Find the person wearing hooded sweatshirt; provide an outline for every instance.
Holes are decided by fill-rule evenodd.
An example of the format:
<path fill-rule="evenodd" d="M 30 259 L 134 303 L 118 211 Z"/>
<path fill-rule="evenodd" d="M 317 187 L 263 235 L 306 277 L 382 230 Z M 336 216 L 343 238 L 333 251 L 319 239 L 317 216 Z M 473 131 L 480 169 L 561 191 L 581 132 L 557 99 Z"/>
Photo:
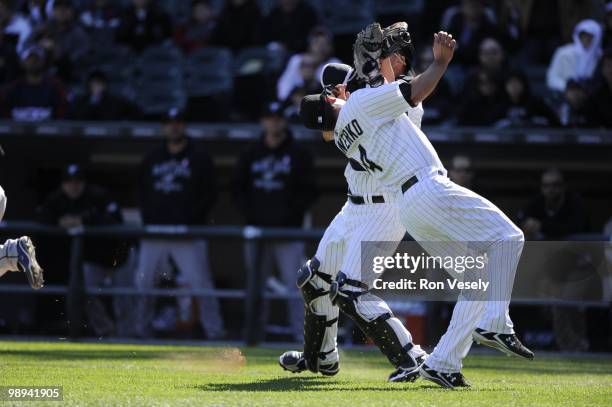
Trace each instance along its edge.
<path fill-rule="evenodd" d="M 304 222 L 305 213 L 317 197 L 312 155 L 294 142 L 286 121 L 282 113 L 281 103 L 274 102 L 268 106 L 261 120 L 263 131 L 262 139 L 243 152 L 239 159 L 233 185 L 234 201 L 238 203 L 247 225 L 265 227 L 301 227 Z M 283 284 L 291 291 L 297 293 L 295 283 L 297 271 L 306 260 L 304 243 L 300 241 L 268 241 L 258 244 L 248 241 L 245 246 L 245 258 L 247 269 L 254 266 L 261 281 L 265 281 L 276 263 Z M 303 302 L 298 299 L 291 299 L 289 303 L 290 332 L 296 340 L 301 339 L 303 330 Z M 266 309 L 261 321 L 266 322 Z"/>
<path fill-rule="evenodd" d="M 602 37 L 602 28 L 596 21 L 587 19 L 582 21 L 576 25 L 573 35 L 573 42 L 559 47 L 555 52 L 547 73 L 547 84 L 548 88 L 554 91 L 563 92 L 566 88 L 567 81 L 572 79 L 580 81 L 589 79 L 593 74 L 597 66 L 602 53 L 601 45 Z"/>

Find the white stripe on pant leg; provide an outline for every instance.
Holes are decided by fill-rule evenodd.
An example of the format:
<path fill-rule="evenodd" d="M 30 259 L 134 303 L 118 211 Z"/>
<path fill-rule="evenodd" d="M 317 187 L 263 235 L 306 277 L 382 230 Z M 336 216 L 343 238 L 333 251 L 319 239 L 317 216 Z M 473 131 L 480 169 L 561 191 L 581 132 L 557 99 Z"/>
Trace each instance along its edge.
<path fill-rule="evenodd" d="M 488 262 L 486 267 L 490 283 L 488 301 L 482 320 L 478 323 L 478 327 L 487 330 L 500 333 L 514 333 L 513 324 L 510 318 L 508 309 L 516 271 L 522 250 L 524 239 L 522 233 L 508 237 L 504 240 L 494 243 L 488 251 Z"/>
<path fill-rule="evenodd" d="M 318 246 L 315 257 L 320 261 L 320 272 L 330 275 L 334 280 L 341 265 L 344 257 L 345 247 L 345 238 L 350 235 L 350 229 L 346 217 L 345 208 L 334 218 L 334 219 L 325 232 Z M 324 353 L 331 352 L 324 356 L 323 363 L 339 361 L 339 354 L 337 350 L 337 339 L 338 323 L 336 323 L 326 329 L 323 339 L 320 351 Z M 333 305 L 328 295 L 324 295 L 311 302 L 310 306 L 312 311 L 318 315 L 325 315 L 328 321 L 339 318 L 339 308 Z M 320 278 L 315 276 L 310 282 L 316 287 L 325 291 L 329 291 L 329 284 Z"/>
<path fill-rule="evenodd" d="M 459 300 L 455 305 L 449 326 L 446 332 L 439 341 L 434 350 L 427 360 L 427 365 L 436 370 L 447 373 L 458 372 L 462 369 L 462 360 L 467 354 L 473 343 L 472 333 L 483 313 L 485 305 L 484 301 Z"/>

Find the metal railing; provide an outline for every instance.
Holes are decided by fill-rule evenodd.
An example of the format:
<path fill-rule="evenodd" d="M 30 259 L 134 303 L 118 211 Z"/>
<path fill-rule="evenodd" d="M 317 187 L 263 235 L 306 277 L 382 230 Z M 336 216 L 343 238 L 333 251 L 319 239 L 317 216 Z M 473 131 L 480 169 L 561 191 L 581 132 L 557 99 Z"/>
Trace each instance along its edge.
<path fill-rule="evenodd" d="M 257 256 L 251 263 L 246 265 L 246 286 L 245 290 L 235 289 L 143 289 L 126 287 L 104 288 L 87 288 L 83 287 L 82 264 L 83 239 L 88 237 L 185 239 L 194 238 L 218 240 L 222 239 L 250 241 L 256 244 L 262 241 L 286 240 L 316 241 L 323 235 L 324 229 L 279 228 L 262 228 L 250 226 L 196 226 L 174 225 L 149 225 L 141 226 L 123 225 L 101 226 L 86 226 L 69 229 L 32 222 L 13 221 L 0 223 L 0 232 L 6 235 L 19 235 L 28 234 L 42 236 L 61 236 L 70 238 L 69 278 L 67 286 L 57 285 L 46 286 L 40 291 L 31 291 L 28 287 L 11 284 L 0 284 L 0 292 L 28 292 L 39 295 L 66 295 L 67 317 L 70 322 L 69 335 L 74 338 L 80 337 L 83 318 L 82 301 L 84 295 L 103 296 L 144 296 L 167 297 L 192 296 L 197 297 L 208 296 L 220 298 L 243 299 L 245 303 L 245 342 L 249 344 L 258 343 L 263 303 L 264 299 L 277 299 L 298 298 L 298 294 L 273 294 L 264 292 L 262 270 L 254 265 L 259 263 Z"/>
<path fill-rule="evenodd" d="M 19 235 L 28 234 L 40 236 L 61 236 L 70 238 L 70 252 L 68 285 L 49 285 L 40 290 L 34 291 L 25 285 L 7 284 L 0 284 L 0 293 L 29 293 L 35 295 L 66 295 L 67 317 L 70 322 L 69 337 L 76 338 L 80 336 L 84 318 L 81 304 L 84 296 L 139 296 L 172 297 L 190 296 L 197 297 L 207 296 L 211 297 L 244 300 L 245 318 L 244 341 L 251 346 L 259 341 L 259 334 L 264 321 L 261 321 L 263 301 L 267 299 L 282 299 L 299 298 L 298 294 L 265 293 L 262 269 L 256 266 L 259 262 L 257 255 L 246 267 L 246 289 L 189 289 L 185 288 L 173 289 L 141 289 L 133 287 L 87 288 L 83 286 L 82 261 L 83 239 L 89 237 L 120 238 L 204 239 L 249 241 L 257 244 L 263 241 L 286 240 L 317 241 L 322 237 L 325 229 L 277 228 L 262 228 L 250 226 L 208 226 L 156 225 L 134 226 L 130 225 L 90 226 L 67 229 L 33 222 L 12 221 L 0 223 L 0 232 L 4 235 Z M 611 237 L 597 234 L 570 235 L 571 240 L 596 241 L 609 241 Z M 558 304 L 572 305 L 571 303 L 539 300 L 513 300 L 513 304 L 532 305 L 553 305 Z M 588 301 L 590 302 L 573 304 L 592 307 L 609 307 L 609 302 Z M 419 301 L 419 297 L 410 300 Z"/>

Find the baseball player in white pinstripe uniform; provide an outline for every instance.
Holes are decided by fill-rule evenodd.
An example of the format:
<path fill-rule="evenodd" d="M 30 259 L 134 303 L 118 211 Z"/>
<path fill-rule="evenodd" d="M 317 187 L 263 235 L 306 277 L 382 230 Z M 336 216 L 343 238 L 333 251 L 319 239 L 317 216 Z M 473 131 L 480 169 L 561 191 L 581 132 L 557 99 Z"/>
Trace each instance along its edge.
<path fill-rule="evenodd" d="M 383 186 L 365 170 L 357 160 L 350 159 L 344 172 L 349 188 L 349 199 L 330 224 L 320 242 L 315 256 L 306 266 L 305 274 L 310 278 L 302 282 L 300 288 L 306 292 L 305 299 L 308 305 L 305 323 L 305 352 L 291 351 L 285 353 L 278 359 L 282 367 L 293 372 L 300 372 L 307 369 L 327 375 L 336 374 L 339 367 L 336 341 L 338 310 L 327 294 L 330 284 L 341 270 L 361 270 L 360 256 L 345 256 L 346 252 L 359 253 L 362 241 L 399 242 L 405 234 L 405 229 L 401 224 L 396 203 L 400 196 L 398 190 Z M 413 345 L 410 333 L 393 314 L 385 302 L 371 294 L 368 298 L 357 299 L 357 309 L 362 318 L 357 318 L 348 311 L 348 314 L 373 339 L 397 369 L 389 377 L 389 381 L 414 381 L 417 377 L 418 366 L 424 361 L 426 354 L 418 345 Z M 394 60 L 395 71 L 389 80 L 409 72 L 412 56 L 412 45 L 408 36 L 405 42 L 394 42 L 394 48 L 388 51 Z M 350 66 L 342 64 L 329 64 L 323 71 L 321 81 L 324 88 L 338 84 L 347 85 L 354 76 L 354 71 Z M 399 341 L 398 355 L 384 350 L 386 342 L 368 327 L 368 323 L 377 320 L 393 331 Z M 425 94 L 405 113 L 415 126 L 420 127 L 423 111 L 421 101 L 429 94 Z M 348 282 L 367 289 L 371 282 L 358 277 L 353 273 L 354 279 Z M 407 23 L 397 23 L 387 29 L 389 36 L 395 34 L 394 27 L 400 26 L 407 33 Z M 309 300 L 308 290 L 310 286 L 320 294 Z M 311 323 L 313 314 L 321 317 L 321 324 Z M 398 244 L 391 244 L 385 247 L 391 254 Z M 316 331 L 322 332 L 322 338 L 311 338 Z M 417 361 L 416 365 L 405 356 L 406 352 Z"/>
<path fill-rule="evenodd" d="M 423 132 L 403 114 L 410 108 L 415 95 L 423 90 L 410 79 L 402 79 L 386 84 L 380 72 L 390 68 L 388 58 L 381 58 L 383 35 L 379 25 L 374 22 L 359 34 L 355 47 L 355 68 L 358 75 L 365 78 L 374 87 L 358 90 L 350 94 L 340 87 L 340 99 L 346 100 L 346 105 L 337 99 L 318 95 L 309 95 L 302 100 L 301 115 L 306 127 L 323 130 L 326 140 L 333 140 L 338 148 L 350 159 L 356 160 L 385 187 L 400 191 L 400 197 L 397 203 L 401 222 L 411 236 L 416 240 L 432 255 L 448 255 L 447 249 L 467 249 L 486 254 L 488 260 L 483 272 L 490 283 L 489 290 L 482 297 L 472 297 L 463 293 L 455 307 L 448 330 L 420 370 L 421 376 L 446 388 L 469 387 L 461 372 L 461 361 L 468 351 L 473 339 L 511 355 L 532 359 L 534 354 L 520 343 L 515 334 L 508 310 L 514 277 L 524 240 L 522 232 L 491 202 L 469 190 L 451 182 L 435 150 Z M 453 55 L 455 42 L 449 34 L 440 32 L 434 35 L 434 62 L 420 77 L 440 79 Z M 340 273 L 330 289 L 330 295 L 343 308 L 368 295 L 366 290 L 346 283 L 353 277 L 353 269 L 342 269 L 346 276 Z M 348 258 L 360 258 L 359 252 L 349 250 L 344 255 Z"/>

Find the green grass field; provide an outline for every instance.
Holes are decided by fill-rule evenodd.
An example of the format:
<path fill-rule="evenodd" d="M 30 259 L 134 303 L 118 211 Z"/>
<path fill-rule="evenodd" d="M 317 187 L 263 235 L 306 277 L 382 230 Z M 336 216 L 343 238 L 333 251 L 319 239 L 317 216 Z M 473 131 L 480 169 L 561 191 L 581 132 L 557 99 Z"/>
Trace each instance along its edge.
<path fill-rule="evenodd" d="M 335 406 L 362 405 L 372 406 L 419 405 L 482 405 L 567 406 L 590 405 L 612 406 L 612 359 L 608 357 L 540 357 L 530 362 L 494 355 L 467 357 L 464 373 L 474 387 L 464 390 L 445 390 L 421 379 L 415 383 L 393 384 L 385 382 L 390 369 L 382 355 L 375 351 L 350 351 L 342 353 L 341 372 L 336 377 L 326 378 L 304 373 L 297 375 L 282 371 L 276 363 L 280 350 L 245 348 L 169 346 L 19 342 L 0 342 L 0 386 L 37 386 L 60 385 L 64 388 L 64 402 L 22 402 L 21 405 L 122 405 L 141 406 L 164 405 L 282 405 Z"/>

